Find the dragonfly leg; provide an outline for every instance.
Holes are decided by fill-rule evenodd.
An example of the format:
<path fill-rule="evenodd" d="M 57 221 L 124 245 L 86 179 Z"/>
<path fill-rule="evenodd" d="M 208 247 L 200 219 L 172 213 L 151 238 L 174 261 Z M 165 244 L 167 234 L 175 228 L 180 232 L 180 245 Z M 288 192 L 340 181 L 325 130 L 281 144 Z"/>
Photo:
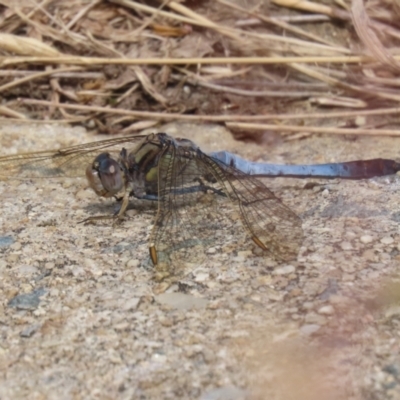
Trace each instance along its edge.
<path fill-rule="evenodd" d="M 115 215 L 97 215 L 99 216 L 95 216 L 89 217 L 83 220 L 78 222 L 79 223 L 93 223 L 96 221 L 110 219 L 114 219 L 115 217 Z"/>
<path fill-rule="evenodd" d="M 128 206 L 129 202 L 129 191 L 125 191 L 124 195 L 121 200 L 122 200 L 122 202 L 119 210 L 118 213 L 117 213 L 112 216 L 114 219 L 113 226 L 120 222 Z"/>
<path fill-rule="evenodd" d="M 121 203 L 120 207 L 118 211 L 112 215 L 104 215 L 94 216 L 87 218 L 85 220 L 78 222 L 81 223 L 92 223 L 99 220 L 112 219 L 113 219 L 113 225 L 114 227 L 117 223 L 121 222 L 123 216 L 128 206 L 129 202 L 129 196 L 130 190 L 125 190 L 125 191 L 122 197 L 118 198 L 116 197 L 117 201 L 120 201 Z"/>

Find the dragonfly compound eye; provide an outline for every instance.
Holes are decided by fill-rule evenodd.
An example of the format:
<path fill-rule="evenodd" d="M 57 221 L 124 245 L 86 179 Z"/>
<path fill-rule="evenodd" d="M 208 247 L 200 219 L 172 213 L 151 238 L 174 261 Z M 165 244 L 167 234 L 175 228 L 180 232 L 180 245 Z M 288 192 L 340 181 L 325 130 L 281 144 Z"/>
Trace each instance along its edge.
<path fill-rule="evenodd" d="M 92 164 L 87 167 L 86 174 L 90 187 L 94 190 L 97 195 L 104 197 L 110 197 L 118 193 L 123 188 L 124 184 L 122 171 L 117 161 L 112 158 L 109 153 L 102 153 L 97 156 Z"/>

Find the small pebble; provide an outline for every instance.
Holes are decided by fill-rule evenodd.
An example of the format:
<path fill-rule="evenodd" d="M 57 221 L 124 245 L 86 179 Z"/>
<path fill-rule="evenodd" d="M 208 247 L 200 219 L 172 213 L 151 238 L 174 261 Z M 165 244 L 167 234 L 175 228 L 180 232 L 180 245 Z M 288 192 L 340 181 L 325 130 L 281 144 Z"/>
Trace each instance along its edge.
<path fill-rule="evenodd" d="M 50 270 L 54 269 L 55 265 L 56 264 L 52 262 L 49 262 L 45 263 L 45 269 Z"/>
<path fill-rule="evenodd" d="M 122 309 L 127 311 L 134 310 L 137 308 L 140 302 L 140 298 L 133 297 L 124 302 L 124 304 L 122 307 Z"/>
<path fill-rule="evenodd" d="M 367 180 L 367 186 L 372 189 L 375 189 L 376 190 L 380 188 L 379 184 L 375 181 L 371 180 Z"/>
<path fill-rule="evenodd" d="M 84 262 L 85 262 L 85 267 L 90 270 L 90 273 L 95 277 L 99 277 L 103 275 L 103 272 L 101 268 L 96 261 L 88 258 L 86 258 Z"/>
<path fill-rule="evenodd" d="M 400 305 L 390 305 L 386 307 L 384 312 L 386 320 L 394 317 L 400 317 Z"/>
<path fill-rule="evenodd" d="M 125 213 L 127 216 L 131 218 L 137 215 L 139 214 L 137 213 L 139 213 L 137 209 L 129 209 L 131 210 L 127 210 Z"/>
<path fill-rule="evenodd" d="M 7 266 L 7 262 L 4 260 L 0 260 L 0 271 L 3 271 Z"/>
<path fill-rule="evenodd" d="M 80 200 L 91 199 L 93 198 L 93 194 L 94 194 L 92 190 L 86 189 L 82 189 L 77 192 L 75 196 L 76 196 L 76 198 Z"/>
<path fill-rule="evenodd" d="M 354 232 L 350 231 L 347 231 L 345 234 L 346 237 L 350 239 L 351 239 L 357 236 Z"/>
<path fill-rule="evenodd" d="M 174 293 L 163 293 L 156 296 L 155 299 L 160 303 L 176 309 L 182 310 L 193 309 L 191 308 L 199 309 L 207 307 L 208 300 L 198 297 L 193 296 L 188 294 L 180 293 L 172 292 Z"/>
<path fill-rule="evenodd" d="M 366 251 L 362 253 L 362 258 L 367 261 L 377 261 L 377 256 L 374 250 L 370 249 L 367 249 Z"/>
<path fill-rule="evenodd" d="M 314 324 L 304 324 L 300 329 L 300 333 L 307 336 L 312 334 L 318 331 L 321 327 L 320 325 Z"/>
<path fill-rule="evenodd" d="M 39 324 L 35 324 L 27 327 L 20 332 L 20 336 L 23 337 L 28 338 L 32 336 L 38 330 L 40 326 Z"/>
<path fill-rule="evenodd" d="M 318 313 L 324 315 L 330 315 L 334 313 L 334 309 L 332 305 L 327 305 L 318 309 Z"/>
<path fill-rule="evenodd" d="M 14 238 L 11 236 L 3 236 L 1 237 L 0 238 L 0 248 L 5 247 L 7 247 L 13 244 L 14 242 Z"/>
<path fill-rule="evenodd" d="M 260 296 L 256 294 L 254 294 L 250 296 L 250 299 L 255 302 L 260 303 L 262 300 Z"/>
<path fill-rule="evenodd" d="M 42 288 L 39 288 L 30 293 L 18 295 L 13 298 L 8 302 L 8 306 L 14 308 L 21 310 L 35 310 L 39 305 L 41 296 L 42 296 L 46 293 L 46 289 Z"/>
<path fill-rule="evenodd" d="M 310 313 L 306 315 L 305 320 L 306 323 L 312 324 L 323 325 L 326 323 L 326 319 L 324 316 L 316 314 L 317 313 L 311 312 Z"/>
<path fill-rule="evenodd" d="M 10 250 L 11 249 L 15 251 L 16 251 L 20 250 L 22 246 L 20 242 L 16 242 L 14 243 L 10 246 Z"/>
<path fill-rule="evenodd" d="M 160 317 L 160 322 L 162 326 L 167 327 L 171 327 L 174 323 L 172 319 L 167 317 L 162 317 L 161 319 Z"/>
<path fill-rule="evenodd" d="M 91 129 L 95 128 L 96 124 L 94 120 L 92 119 L 90 119 L 86 124 L 86 126 L 90 129 Z"/>
<path fill-rule="evenodd" d="M 208 280 L 209 280 L 209 274 L 205 272 L 201 272 L 195 275 L 195 281 L 198 282 L 204 282 Z"/>
<path fill-rule="evenodd" d="M 352 250 L 353 248 L 352 244 L 349 242 L 342 242 L 340 245 L 340 246 L 342 249 L 343 250 Z"/>
<path fill-rule="evenodd" d="M 215 254 L 216 252 L 216 248 L 214 247 L 209 248 L 206 252 L 208 254 Z"/>
<path fill-rule="evenodd" d="M 332 295 L 331 297 L 330 295 L 329 302 L 332 304 L 344 304 L 349 300 L 345 297 L 340 295 Z"/>
<path fill-rule="evenodd" d="M 324 197 L 328 197 L 329 195 L 329 190 L 328 189 L 324 189 L 322 192 L 322 196 Z"/>
<path fill-rule="evenodd" d="M 272 279 L 271 275 L 262 275 L 257 278 L 257 280 L 259 285 L 262 286 L 262 285 L 267 286 L 271 285 Z"/>
<path fill-rule="evenodd" d="M 362 237 L 361 235 L 360 241 L 365 244 L 371 243 L 373 241 L 373 237 L 369 235 L 363 235 Z"/>
<path fill-rule="evenodd" d="M 346 272 L 347 273 L 353 273 L 355 272 L 355 268 L 354 265 L 350 264 L 343 263 L 340 267 L 342 271 Z"/>
<path fill-rule="evenodd" d="M 372 272 L 368 273 L 368 279 L 372 281 L 373 280 L 379 279 L 379 278 L 381 274 L 379 271 L 370 271 Z"/>
<path fill-rule="evenodd" d="M 108 359 L 114 364 L 120 364 L 122 361 L 120 354 L 113 349 L 110 349 L 108 352 Z"/>
<path fill-rule="evenodd" d="M 366 123 L 366 117 L 364 116 L 357 116 L 355 119 L 355 125 L 360 126 L 364 126 Z"/>
<path fill-rule="evenodd" d="M 291 265 L 287 265 L 282 267 L 281 267 L 274 270 L 273 273 L 275 275 L 285 275 L 290 274 L 294 272 L 295 272 L 295 267 Z"/>
<path fill-rule="evenodd" d="M 355 280 L 355 276 L 352 274 L 348 273 L 344 273 L 342 276 L 342 280 L 347 282 L 351 282 Z"/>
<path fill-rule="evenodd" d="M 126 266 L 128 268 L 137 268 L 139 266 L 140 262 L 139 260 L 135 259 L 131 259 L 127 261 Z"/>
<path fill-rule="evenodd" d="M 302 294 L 302 290 L 298 288 L 296 288 L 292 289 L 288 294 L 288 297 L 291 298 L 297 297 Z"/>
<path fill-rule="evenodd" d="M 272 289 L 271 289 L 269 290 L 268 291 L 268 298 L 269 300 L 279 302 L 283 300 L 284 296 L 284 294 L 278 291 L 276 291 Z"/>
<path fill-rule="evenodd" d="M 240 251 L 238 252 L 238 256 L 243 258 L 244 259 L 245 259 L 252 256 L 252 252 L 251 250 L 248 250 L 244 251 Z"/>
<path fill-rule="evenodd" d="M 302 308 L 306 310 L 309 310 L 313 308 L 314 306 L 315 305 L 311 302 L 305 302 L 302 304 Z"/>
<path fill-rule="evenodd" d="M 381 243 L 387 245 L 391 244 L 395 241 L 394 240 L 392 237 L 388 236 L 389 237 L 385 237 L 380 240 Z"/>
<path fill-rule="evenodd" d="M 210 389 L 201 395 L 200 400 L 238 400 L 242 399 L 247 398 L 247 394 L 243 390 L 238 388 L 234 386 L 228 385 L 230 386 L 225 386 L 217 388 Z"/>
<path fill-rule="evenodd" d="M 18 254 L 10 254 L 7 258 L 7 262 L 11 264 L 18 261 L 19 257 Z"/>

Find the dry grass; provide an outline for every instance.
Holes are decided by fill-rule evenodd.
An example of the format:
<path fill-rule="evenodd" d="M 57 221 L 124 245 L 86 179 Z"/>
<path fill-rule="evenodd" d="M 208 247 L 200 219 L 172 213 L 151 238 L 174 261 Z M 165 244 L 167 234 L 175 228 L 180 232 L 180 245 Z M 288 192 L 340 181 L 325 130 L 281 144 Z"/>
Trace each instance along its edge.
<path fill-rule="evenodd" d="M 341 134 L 397 135 L 397 112 L 400 60 L 398 45 L 400 34 L 397 2 L 386 0 L 323 1 L 275 0 L 270 3 L 251 0 L 226 1 L 148 1 L 116 0 L 102 1 L 74 0 L 67 2 L 59 0 L 0 0 L 0 92 L 3 99 L 0 111 L 1 119 L 78 122 L 102 132 L 132 132 L 169 120 L 188 119 L 198 121 L 218 121 L 242 132 L 280 131 L 288 140 L 319 132 Z"/>

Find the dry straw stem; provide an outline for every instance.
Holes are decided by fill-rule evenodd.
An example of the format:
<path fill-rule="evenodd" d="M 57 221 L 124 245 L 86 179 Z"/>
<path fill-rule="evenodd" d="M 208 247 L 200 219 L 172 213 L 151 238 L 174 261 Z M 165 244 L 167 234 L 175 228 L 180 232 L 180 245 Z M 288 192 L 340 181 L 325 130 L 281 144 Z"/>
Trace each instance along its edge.
<path fill-rule="evenodd" d="M 247 123 L 231 122 L 227 122 L 226 124 L 227 128 L 256 131 L 265 131 L 294 132 L 335 134 L 336 135 L 366 135 L 389 136 L 400 136 L 400 130 L 382 129 L 345 128 L 340 128 L 320 126 L 318 127 L 308 126 L 286 125 L 258 124 Z"/>
<path fill-rule="evenodd" d="M 314 98 L 309 98 L 310 104 L 317 104 L 321 106 L 337 106 L 351 108 L 363 108 L 367 107 L 367 103 L 365 101 L 353 98 L 344 97 L 336 96 L 331 95 L 330 97 L 325 97 L 321 96 Z"/>
<path fill-rule="evenodd" d="M 353 0 L 351 9 L 352 13 L 352 20 L 355 28 L 360 38 L 369 51 L 371 52 L 376 59 L 398 71 L 400 70 L 400 66 L 389 52 L 384 47 L 373 29 L 374 24 L 368 16 L 364 6 L 363 0 Z"/>
<path fill-rule="evenodd" d="M 6 33 L 0 33 L 0 49 L 8 52 L 17 54 L 22 55 L 29 55 L 51 57 L 56 57 L 60 55 L 58 51 L 50 46 L 34 38 L 24 37 L 19 36 Z"/>
<path fill-rule="evenodd" d="M 43 8 L 42 5 L 38 5 L 38 7 L 53 23 L 59 27 L 59 31 L 51 26 L 40 23 L 34 20 L 27 15 L 26 15 L 18 8 L 13 5 L 11 8 L 14 13 L 25 23 L 30 27 L 31 27 L 45 37 L 49 37 L 55 41 L 59 41 L 68 45 L 74 47 L 78 44 L 84 46 L 87 44 L 87 38 L 72 31 L 68 30 L 60 20 L 54 17 Z"/>
<path fill-rule="evenodd" d="M 0 57 L 0 67 L 13 66 L 21 64 L 40 64 L 44 65 L 57 64 L 80 65 L 88 66 L 103 65 L 197 65 L 218 64 L 257 65 L 280 64 L 302 63 L 353 64 L 364 63 L 373 61 L 372 57 L 364 56 L 299 56 L 283 57 L 285 56 L 263 57 L 221 57 L 199 58 L 159 58 L 125 59 L 117 58 L 95 57 L 64 56 L 58 57 Z M 395 60 L 400 60 L 400 56 L 394 56 Z"/>
<path fill-rule="evenodd" d="M 218 25 L 181 5 L 173 1 L 168 2 L 168 6 L 173 9 L 175 9 L 186 16 L 181 16 L 178 14 L 168 12 L 152 7 L 127 0 L 109 0 L 113 3 L 129 8 L 134 9 L 153 14 L 174 20 L 187 23 L 187 24 L 200 26 L 208 28 L 212 28 L 218 31 L 223 33 L 230 38 L 239 41 L 243 40 L 236 34 L 236 32 L 230 29 L 219 27 Z"/>
<path fill-rule="evenodd" d="M 301 0 L 272 0 L 272 2 L 278 5 L 285 7 L 292 8 L 304 11 L 312 12 L 318 14 L 324 14 L 329 16 L 329 17 L 342 19 L 346 20 L 351 18 L 349 13 L 338 8 L 325 5 L 309 1 Z"/>
<path fill-rule="evenodd" d="M 297 63 L 290 63 L 289 66 L 304 74 L 319 80 L 326 82 L 331 85 L 338 85 L 339 87 L 343 87 L 349 90 L 361 93 L 371 93 L 371 90 L 369 91 L 361 87 L 358 87 L 354 85 L 348 85 L 344 84 L 340 81 L 331 78 L 325 74 L 318 73 L 311 68 L 306 66 L 300 65 Z M 172 9 L 193 19 L 202 24 L 206 23 L 206 26 L 212 26 L 218 30 L 216 26 L 210 21 L 189 10 L 183 6 L 172 2 L 168 4 Z M 324 12 L 333 15 L 339 15 L 340 13 L 335 10 L 310 3 L 301 3 L 305 6 L 308 6 L 310 11 Z M 381 92 L 383 91 L 375 91 L 375 96 L 398 101 L 398 97 L 396 94 Z M 244 32 L 241 32 L 242 35 L 249 35 L 254 39 L 258 38 L 259 39 L 268 37 L 268 35 L 262 35 Z M 288 43 L 300 45 L 304 45 L 304 41 L 299 41 L 295 39 L 288 39 Z M 348 52 L 348 49 L 334 48 L 331 46 L 329 50 Z M 318 45 L 312 42 L 307 42 L 307 45 L 311 48 L 317 48 Z M 216 86 L 211 87 L 209 83 L 208 88 L 219 89 L 223 89 Z M 219 29 L 219 33 L 224 33 L 224 31 Z M 247 92 L 241 95 L 251 95 Z M 225 3 L 220 0 L 221 5 Z M 297 94 L 298 97 L 301 97 L 301 94 Z M 231 89 L 230 93 L 235 93 Z M 235 94 L 240 94 L 237 90 Z M 233 39 L 235 36 L 230 35 Z M 346 13 L 346 18 L 349 16 Z"/>
<path fill-rule="evenodd" d="M 271 18 L 252 11 L 246 9 L 228 1 L 224 0 L 216 0 L 221 4 L 227 7 L 229 7 L 254 17 L 264 22 L 272 24 L 284 29 L 288 32 L 294 33 L 309 39 L 313 41 L 322 43 L 329 46 L 334 49 L 337 45 L 326 40 L 311 33 L 305 31 L 297 27 L 291 25 L 287 23 L 276 18 Z M 348 51 L 348 49 L 340 49 L 342 50 Z"/>
<path fill-rule="evenodd" d="M 29 119 L 25 116 L 19 113 L 19 117 L 14 114 L 14 116 L 9 118 L 4 118 L 0 117 L 0 123 L 4 123 L 4 124 L 8 123 L 13 122 L 20 124 L 25 123 L 32 125 L 32 123 L 37 124 L 55 124 L 57 125 L 64 124 L 71 125 L 69 124 L 81 123 L 89 120 L 92 117 L 76 117 L 71 120 L 70 118 L 66 119 L 47 119 L 43 120 L 37 119 L 35 120 Z M 3 115 L 7 115 L 6 111 Z"/>
<path fill-rule="evenodd" d="M 57 104 L 57 107 L 97 113 L 106 113 L 130 116 L 140 118 L 144 118 L 164 120 L 171 120 L 176 119 L 190 121 L 212 121 L 216 122 L 233 121 L 255 121 L 270 120 L 309 119 L 350 118 L 348 117 L 366 116 L 391 115 L 400 113 L 400 107 L 371 110 L 344 111 L 336 112 L 312 113 L 284 114 L 245 115 L 194 115 L 174 113 L 166 113 L 145 111 L 133 110 L 128 110 L 105 107 L 91 106 L 68 104 Z M 47 106 L 55 106 L 52 102 L 43 100 L 27 99 L 20 99 L 19 102 L 23 104 Z"/>
<path fill-rule="evenodd" d="M 67 67 L 63 68 L 59 68 L 54 70 L 49 70 L 37 73 L 33 73 L 20 79 L 10 82 L 1 86 L 0 87 L 0 93 L 4 91 L 13 87 L 18 86 L 24 83 L 45 77 L 49 76 L 53 76 L 56 74 L 66 72 L 74 72 L 82 70 L 82 68 L 80 67 Z"/>
<path fill-rule="evenodd" d="M 58 78 L 63 78 L 84 79 L 93 79 L 91 80 L 100 79 L 105 79 L 104 73 L 100 72 L 96 72 L 86 71 L 79 67 L 66 67 L 70 70 L 76 70 L 82 72 L 61 72 L 58 68 L 58 72 L 54 72 L 51 76 Z M 32 70 L 24 70 L 18 69 L 20 70 L 0 70 L 0 77 L 23 77 L 37 74 L 37 72 Z"/>
<path fill-rule="evenodd" d="M 0 56 L 0 66 L 5 68 L 0 74 L 0 91 L 5 100 L 2 115 L 10 115 L 7 109 L 17 109 L 15 118 L 20 118 L 24 109 L 41 116 L 40 107 L 46 106 L 45 118 L 51 118 L 55 110 L 64 121 L 84 113 L 86 119 L 93 118 L 101 129 L 116 125 L 119 130 L 134 130 L 165 120 L 220 121 L 224 122 L 322 118 L 333 117 L 333 113 L 248 115 L 244 113 L 262 114 L 269 110 L 297 110 L 324 105 L 340 107 L 377 107 L 377 103 L 386 107 L 400 100 L 397 90 L 399 85 L 393 71 L 400 58 L 396 49 L 389 46 L 400 37 L 394 17 L 375 6 L 384 0 L 368 3 L 368 17 L 360 0 L 355 0 L 351 9 L 336 1 L 337 7 L 310 1 L 275 0 L 275 4 L 295 8 L 346 21 L 348 31 L 352 31 L 351 18 L 366 50 L 365 54 L 356 38 L 342 27 L 338 36 L 336 25 L 327 29 L 317 24 L 303 28 L 291 21 L 310 22 L 310 15 L 274 15 L 274 8 L 267 4 L 254 1 L 253 8 L 246 9 L 226 0 L 218 0 L 211 5 L 212 9 L 205 9 L 201 3 L 160 0 L 157 7 L 130 0 L 91 1 L 75 0 L 67 4 L 59 0 L 27 0 L 19 2 L 0 0 L 7 12 L 0 22 L 0 30 L 9 36 L 2 36 L 1 50 L 15 54 Z M 366 115 L 391 115 L 390 125 L 395 119 L 391 109 L 369 110 Z M 35 96 L 40 91 L 41 97 L 52 101 L 25 100 L 18 103 L 15 98 Z M 260 22 L 258 26 L 240 25 L 242 18 L 251 18 Z M 339 111 L 336 118 L 345 118 L 357 115 Z M 24 31 L 34 42 L 13 35 Z M 214 112 L 222 114 L 224 109 L 227 114 L 236 112 L 241 115 L 201 115 Z M 169 113 L 163 110 L 182 110 L 182 114 L 177 112 Z M 29 44 L 46 42 L 42 47 Z M 225 53 L 243 57 L 224 57 Z M 179 38 L 173 37 L 172 31 L 178 32 Z M 373 126 L 380 126 L 379 122 L 373 120 Z M 202 108 L 208 100 L 209 108 Z M 357 55 L 353 49 L 361 48 Z M 274 101 L 278 97 L 283 101 Z"/>
<path fill-rule="evenodd" d="M 350 53 L 348 49 L 342 48 L 338 48 L 338 46 L 332 46 L 329 42 L 328 46 L 322 45 L 315 43 L 294 38 L 278 35 L 262 34 L 236 29 L 221 27 L 209 20 L 190 10 L 181 4 L 172 1 L 167 4 L 173 10 L 185 15 L 193 18 L 197 23 L 206 24 L 205 26 L 211 27 L 217 31 L 239 42 L 244 42 L 245 47 L 249 45 L 248 40 L 242 40 L 246 36 L 254 39 L 269 40 L 272 42 L 283 42 L 294 45 L 303 46 L 307 49 L 316 49 L 337 52 L 342 52 L 346 54 Z M 225 4 L 227 3 L 220 2 L 220 4 Z"/>
<path fill-rule="evenodd" d="M 22 120 L 27 120 L 27 118 L 26 116 L 11 109 L 5 106 L 0 106 L 0 115 L 8 116 L 9 117 L 14 118 L 19 121 Z"/>
<path fill-rule="evenodd" d="M 302 51 L 312 51 L 315 49 L 328 52 L 338 52 L 348 54 L 352 53 L 348 49 L 328 46 L 281 35 L 265 34 L 260 34 L 255 32 L 251 32 L 235 28 L 230 28 L 225 26 L 221 26 L 194 12 L 181 4 L 172 1 L 168 3 L 169 7 L 184 15 L 183 17 L 176 14 L 167 12 L 148 6 L 126 0 L 110 0 L 113 2 L 131 8 L 143 11 L 154 15 L 154 14 L 172 19 L 176 19 L 186 23 L 212 29 L 221 34 L 224 35 L 247 48 L 252 46 L 264 48 L 275 48 L 279 50 L 282 43 L 290 44 L 296 46 L 303 46 Z M 255 40 L 257 39 L 261 41 L 259 45 L 248 41 L 252 39 Z"/>
<path fill-rule="evenodd" d="M 236 88 L 229 86 L 215 84 L 208 82 L 209 78 L 201 76 L 190 71 L 176 67 L 175 69 L 186 75 L 189 78 L 185 81 L 192 84 L 212 89 L 221 92 L 226 93 L 230 93 L 242 96 L 251 97 L 267 97 L 271 98 L 275 97 L 306 98 L 314 95 L 318 95 L 321 93 L 310 90 L 308 91 L 293 91 L 293 92 L 282 90 L 282 89 L 278 91 L 274 90 L 247 90 Z M 172 79 L 181 80 L 181 77 L 176 77 L 172 76 Z M 245 73 L 241 71 L 236 71 L 236 74 L 241 73 Z M 215 76 L 212 76 L 213 79 L 216 79 Z M 235 73 L 230 74 L 234 75 Z"/>
<path fill-rule="evenodd" d="M 189 79 L 188 78 L 188 82 L 207 88 L 209 88 L 220 92 L 221 93 L 229 93 L 241 96 L 250 97 L 262 97 L 277 98 L 281 97 L 300 98 L 306 98 L 311 96 L 320 94 L 319 92 L 315 92 L 309 91 L 305 92 L 297 91 L 299 92 L 282 91 L 264 90 L 260 91 L 252 90 L 247 90 L 229 87 L 205 82 L 201 80 Z"/>
<path fill-rule="evenodd" d="M 365 94 L 370 94 L 380 98 L 393 100 L 400 101 L 400 95 L 396 94 L 397 93 L 386 92 L 382 90 L 378 90 L 377 88 L 367 88 L 363 86 L 358 86 L 347 83 L 322 73 L 308 66 L 299 64 L 292 64 L 292 67 L 299 71 L 307 75 L 316 79 L 327 83 L 332 86 L 341 87 L 356 93 Z"/>
<path fill-rule="evenodd" d="M 392 56 L 382 44 L 374 30 L 379 31 L 383 30 L 389 34 L 399 38 L 399 33 L 390 27 L 377 22 L 370 19 L 365 9 L 364 0 L 352 0 L 351 9 L 351 13 L 341 10 L 337 8 L 308 1 L 288 0 L 273 0 L 273 3 L 281 6 L 295 8 L 300 10 L 318 13 L 325 14 L 333 18 L 347 19 L 351 18 L 355 29 L 360 38 L 366 47 L 377 60 L 392 67 L 396 70 L 400 70 L 400 65 L 396 62 L 398 59 Z"/>
<path fill-rule="evenodd" d="M 143 88 L 146 92 L 148 94 L 161 104 L 166 105 L 167 101 L 160 93 L 158 93 L 156 89 L 148 77 L 143 71 L 143 69 L 138 66 L 133 66 L 132 69 L 136 75 L 137 78 L 140 82 Z M 125 56 L 113 48 L 104 44 L 98 42 L 93 38 L 91 34 L 89 34 L 90 41 L 97 43 L 99 47 L 103 47 L 106 52 L 110 54 L 119 56 L 121 59 L 125 59 Z"/>

